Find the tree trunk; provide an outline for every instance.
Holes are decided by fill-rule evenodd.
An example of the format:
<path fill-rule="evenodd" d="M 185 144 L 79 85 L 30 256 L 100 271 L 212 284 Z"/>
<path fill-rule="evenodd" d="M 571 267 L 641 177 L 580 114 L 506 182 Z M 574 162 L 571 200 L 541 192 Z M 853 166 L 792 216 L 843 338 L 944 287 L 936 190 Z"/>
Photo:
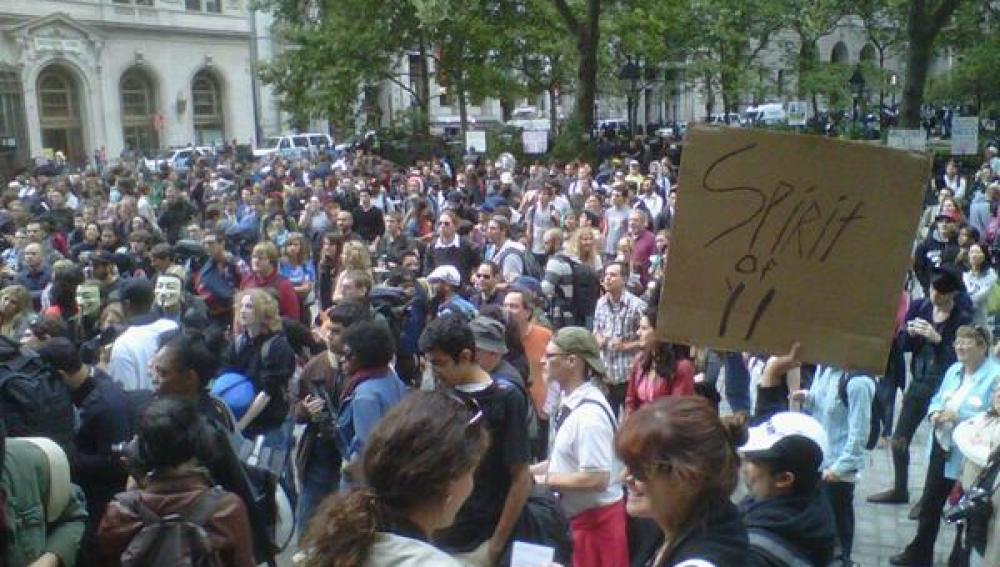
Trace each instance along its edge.
<path fill-rule="evenodd" d="M 553 137 L 558 134 L 558 111 L 557 107 L 558 105 L 557 86 L 552 82 L 547 90 L 549 101 L 550 112 L 549 110 L 550 132 Z"/>
<path fill-rule="evenodd" d="M 592 131 L 594 123 L 594 106 L 596 97 L 597 57 L 597 36 L 591 36 L 586 30 L 581 30 L 580 34 L 577 39 L 577 46 L 579 57 L 577 101 L 575 112 L 578 121 L 583 132 L 588 133 Z"/>
<path fill-rule="evenodd" d="M 430 75 L 428 67 L 428 55 L 427 46 L 425 41 L 421 41 L 419 47 L 419 53 L 421 61 L 421 73 L 418 85 L 418 105 L 421 115 L 415 122 L 416 133 L 426 139 L 430 138 Z"/>
<path fill-rule="evenodd" d="M 905 128 L 914 128 L 920 125 L 920 112 L 923 101 L 929 67 L 933 53 L 934 42 L 942 27 L 951 20 L 951 17 L 963 0 L 942 0 L 936 3 L 929 0 L 910 0 L 907 16 L 907 35 L 908 43 L 906 57 L 906 77 L 902 97 L 900 115 L 900 125 Z"/>
<path fill-rule="evenodd" d="M 932 55 L 933 36 L 910 29 L 908 35 L 909 43 L 906 56 L 906 77 L 901 100 L 900 126 L 904 128 L 916 128 L 920 126 L 921 110 L 929 67 Z M 914 27 L 912 21 L 910 27 Z"/>
<path fill-rule="evenodd" d="M 465 138 L 468 127 L 467 96 L 464 87 L 464 81 L 457 81 L 456 85 L 459 89 L 457 94 L 459 106 L 459 110 L 461 137 L 464 146 L 465 142 Z"/>
<path fill-rule="evenodd" d="M 879 56 L 880 83 L 879 92 L 879 117 L 881 120 L 882 110 L 884 108 L 885 94 L 885 80 L 884 65 L 885 59 L 884 46 L 880 43 L 877 48 Z"/>

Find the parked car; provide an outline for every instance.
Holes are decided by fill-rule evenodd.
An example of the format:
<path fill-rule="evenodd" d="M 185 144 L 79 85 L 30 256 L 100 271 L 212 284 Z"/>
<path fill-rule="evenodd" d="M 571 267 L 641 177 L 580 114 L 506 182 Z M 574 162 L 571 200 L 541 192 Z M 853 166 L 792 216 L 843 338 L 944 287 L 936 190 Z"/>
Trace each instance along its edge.
<path fill-rule="evenodd" d="M 180 173 L 186 172 L 194 163 L 197 159 L 201 158 L 212 159 L 213 153 L 210 148 L 196 147 L 186 146 L 188 147 L 173 148 L 167 149 L 160 152 L 153 158 L 145 158 L 144 161 L 145 168 L 151 171 L 157 171 L 165 164 L 176 171 Z"/>

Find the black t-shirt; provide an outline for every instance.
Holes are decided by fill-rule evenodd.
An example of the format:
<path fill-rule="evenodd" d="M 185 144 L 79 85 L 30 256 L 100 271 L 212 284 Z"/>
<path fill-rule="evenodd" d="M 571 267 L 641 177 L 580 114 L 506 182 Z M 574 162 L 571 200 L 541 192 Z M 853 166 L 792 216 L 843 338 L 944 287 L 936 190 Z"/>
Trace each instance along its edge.
<path fill-rule="evenodd" d="M 527 427 L 527 401 L 523 393 L 514 385 L 495 382 L 484 389 L 474 392 L 455 391 L 456 395 L 475 399 L 483 411 L 485 422 L 490 434 L 490 444 L 475 474 L 473 491 L 457 514 L 452 527 L 436 534 L 435 544 L 448 551 L 455 552 L 469 551 L 491 537 L 499 519 L 511 484 L 510 466 L 530 464 L 530 445 Z"/>

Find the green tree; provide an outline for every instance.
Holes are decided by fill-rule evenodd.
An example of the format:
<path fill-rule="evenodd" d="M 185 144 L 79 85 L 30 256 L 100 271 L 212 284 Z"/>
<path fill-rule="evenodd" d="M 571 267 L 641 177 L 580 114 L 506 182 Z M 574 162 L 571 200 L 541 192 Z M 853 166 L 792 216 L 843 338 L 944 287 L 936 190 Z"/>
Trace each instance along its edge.
<path fill-rule="evenodd" d="M 596 86 L 598 70 L 598 47 L 600 39 L 600 23 L 603 5 L 602 0 L 580 0 L 572 5 L 569 0 L 550 0 L 564 29 L 575 44 L 577 59 L 577 74 L 575 120 L 585 132 L 590 132 L 594 123 L 594 105 L 596 98 Z"/>
<path fill-rule="evenodd" d="M 962 0 L 909 0 L 906 13 L 906 34 L 907 44 L 905 54 L 905 79 L 902 96 L 902 103 L 900 115 L 900 126 L 914 128 L 920 125 L 920 113 L 924 98 L 929 69 L 937 38 L 942 30 L 951 20 L 953 15 L 962 3 Z"/>

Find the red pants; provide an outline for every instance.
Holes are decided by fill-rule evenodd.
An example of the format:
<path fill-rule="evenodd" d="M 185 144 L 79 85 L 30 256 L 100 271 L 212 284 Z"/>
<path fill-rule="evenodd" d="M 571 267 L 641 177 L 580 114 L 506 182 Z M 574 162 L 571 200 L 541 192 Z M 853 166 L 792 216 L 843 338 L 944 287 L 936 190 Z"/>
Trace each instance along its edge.
<path fill-rule="evenodd" d="M 627 534 L 627 523 L 624 500 L 612 504 L 587 510 L 570 519 L 573 542 L 573 567 L 621 567 L 629 565 L 629 552 Z"/>

